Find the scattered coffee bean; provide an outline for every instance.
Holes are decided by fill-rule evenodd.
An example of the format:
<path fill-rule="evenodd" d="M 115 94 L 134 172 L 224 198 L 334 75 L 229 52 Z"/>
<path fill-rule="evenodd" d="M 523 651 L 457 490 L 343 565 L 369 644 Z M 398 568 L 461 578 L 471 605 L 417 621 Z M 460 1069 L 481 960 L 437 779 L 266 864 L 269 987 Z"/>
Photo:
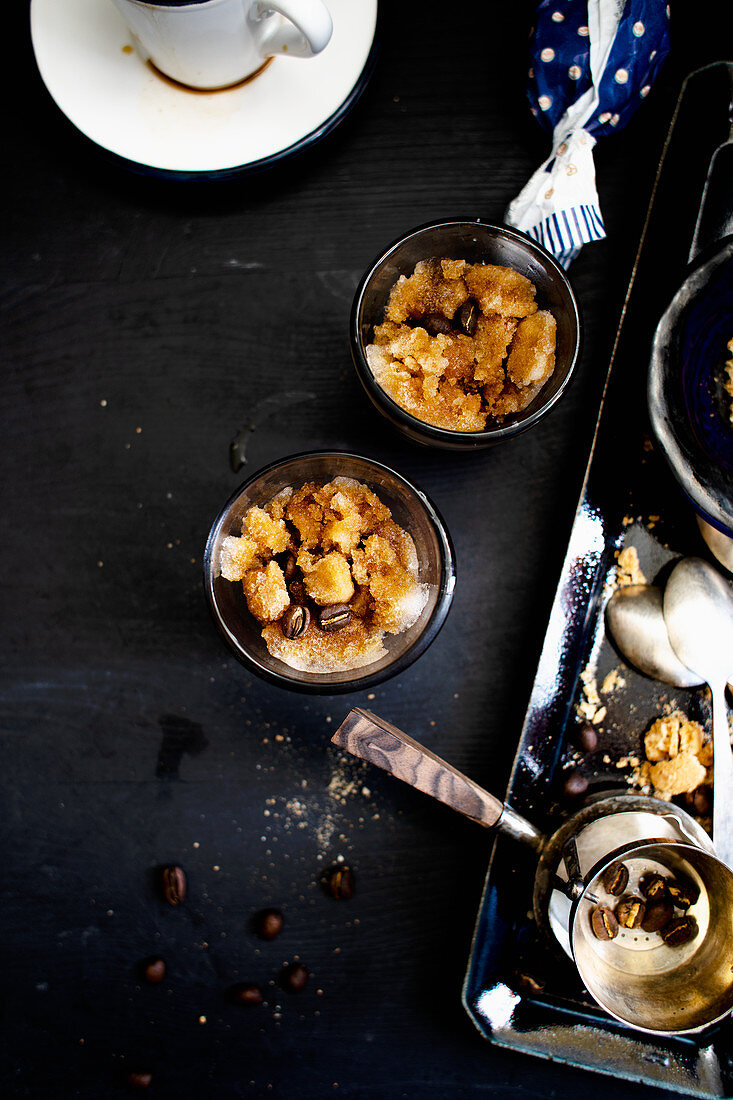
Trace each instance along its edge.
<path fill-rule="evenodd" d="M 614 939 L 618 933 L 619 927 L 614 913 L 606 907 L 600 906 L 595 909 L 591 915 L 591 922 L 592 930 L 597 939 L 607 941 Z"/>
<path fill-rule="evenodd" d="M 585 793 L 589 786 L 588 781 L 579 771 L 573 770 L 566 776 L 563 786 L 563 792 L 565 796 L 573 798 L 578 797 Z"/>
<path fill-rule="evenodd" d="M 184 872 L 181 867 L 174 865 L 170 865 L 163 868 L 161 874 L 162 889 L 165 900 L 172 906 L 176 906 L 182 903 L 186 895 L 186 877 Z"/>
<path fill-rule="evenodd" d="M 260 987 L 254 983 L 240 982 L 232 986 L 228 992 L 229 999 L 234 1003 L 249 1006 L 254 1006 L 262 1004 L 264 999 L 262 991 Z"/>
<path fill-rule="evenodd" d="M 662 929 L 660 933 L 665 943 L 672 947 L 676 947 L 681 946 L 687 943 L 697 934 L 698 926 L 694 918 L 690 916 L 686 916 L 673 919 Z"/>
<path fill-rule="evenodd" d="M 640 927 L 644 919 L 646 908 L 645 902 L 639 897 L 632 895 L 626 895 L 620 900 L 615 909 L 615 915 L 620 926 L 629 929 L 634 929 Z"/>
<path fill-rule="evenodd" d="M 307 983 L 309 975 L 306 967 L 301 964 L 293 963 L 286 967 L 282 976 L 282 985 L 287 991 L 295 993 L 300 992 L 304 989 Z"/>
<path fill-rule="evenodd" d="M 641 924 L 641 929 L 645 932 L 650 933 L 659 932 L 669 924 L 673 917 L 674 911 L 671 903 L 667 900 L 662 900 L 653 902 L 647 905 L 645 914 Z"/>
<path fill-rule="evenodd" d="M 340 865 L 331 870 L 328 874 L 327 880 L 329 892 L 333 898 L 340 900 L 350 900 L 354 894 L 354 878 L 350 868 Z"/>
<path fill-rule="evenodd" d="M 286 583 L 289 583 L 297 578 L 298 570 L 295 555 L 291 552 L 288 552 L 283 565 L 283 572 Z"/>
<path fill-rule="evenodd" d="M 348 605 L 334 605 L 322 608 L 319 612 L 318 617 L 319 626 L 326 632 L 335 632 L 340 630 L 349 624 L 352 618 L 352 612 Z"/>
<path fill-rule="evenodd" d="M 668 898 L 668 881 L 666 877 L 657 872 L 650 871 L 643 874 L 639 881 L 639 888 L 644 897 L 649 901 L 660 901 Z"/>
<path fill-rule="evenodd" d="M 476 333 L 480 311 L 478 304 L 474 301 L 469 299 L 460 307 L 457 317 L 459 325 L 463 332 L 472 337 Z"/>
<path fill-rule="evenodd" d="M 150 1086 L 152 1079 L 152 1074 L 148 1072 L 130 1072 L 127 1076 L 127 1082 L 129 1086 L 135 1089 L 146 1089 Z"/>
<path fill-rule="evenodd" d="M 672 879 L 667 881 L 668 892 L 671 899 L 676 907 L 685 910 L 691 907 L 699 899 L 699 890 L 693 883 L 686 880 L 676 880 Z"/>
<path fill-rule="evenodd" d="M 290 639 L 294 639 L 300 636 L 307 628 L 310 622 L 310 612 L 307 607 L 295 604 L 290 606 L 281 617 L 280 622 L 282 632 L 285 638 Z"/>
<path fill-rule="evenodd" d="M 450 321 L 442 314 L 435 312 L 424 316 L 418 322 L 419 326 L 424 328 L 430 335 L 435 336 L 442 334 L 448 334 L 453 330 Z"/>
<path fill-rule="evenodd" d="M 284 925 L 284 920 L 283 915 L 278 909 L 272 908 L 267 908 L 256 914 L 254 922 L 255 930 L 259 937 L 266 940 L 274 940 L 281 932 Z"/>
<path fill-rule="evenodd" d="M 619 897 L 623 895 L 629 880 L 629 872 L 627 867 L 621 862 L 615 862 L 608 867 L 604 872 L 601 879 L 602 884 L 605 890 L 614 896 Z"/>
<path fill-rule="evenodd" d="M 597 748 L 598 742 L 598 736 L 594 727 L 588 723 L 584 723 L 578 728 L 575 739 L 579 747 L 586 752 L 592 752 Z"/>
<path fill-rule="evenodd" d="M 156 956 L 145 960 L 142 965 L 142 975 L 145 981 L 151 984 L 159 984 L 165 978 L 166 972 L 166 966 L 165 961 L 161 958 Z"/>

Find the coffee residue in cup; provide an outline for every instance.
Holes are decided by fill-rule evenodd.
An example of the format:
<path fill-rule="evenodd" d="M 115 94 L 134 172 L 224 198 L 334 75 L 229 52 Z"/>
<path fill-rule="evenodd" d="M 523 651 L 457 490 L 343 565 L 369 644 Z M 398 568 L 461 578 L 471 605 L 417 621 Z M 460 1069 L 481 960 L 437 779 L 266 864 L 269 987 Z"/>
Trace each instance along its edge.
<path fill-rule="evenodd" d="M 350 478 L 338 477 L 325 484 L 310 482 L 295 490 L 289 486 L 262 506 L 251 506 L 243 517 L 241 536 L 229 535 L 223 541 L 220 558 L 221 576 L 233 582 L 241 582 L 249 611 L 262 625 L 262 636 L 270 653 L 294 669 L 317 674 L 357 669 L 385 657 L 384 634 L 401 634 L 416 622 L 427 602 L 428 586 L 420 583 L 417 553 L 412 537 L 392 519 L 390 510 L 368 486 Z"/>
<path fill-rule="evenodd" d="M 501 423 L 506 417 L 526 409 L 555 370 L 556 320 L 550 311 L 537 309 L 535 284 L 511 267 L 434 258 L 418 262 L 411 276 L 400 276 L 391 291 L 382 324 L 375 326 L 373 342 L 365 348 L 367 361 L 377 383 L 398 405 L 418 419 L 438 427 L 467 432 L 485 430 L 489 421 Z"/>

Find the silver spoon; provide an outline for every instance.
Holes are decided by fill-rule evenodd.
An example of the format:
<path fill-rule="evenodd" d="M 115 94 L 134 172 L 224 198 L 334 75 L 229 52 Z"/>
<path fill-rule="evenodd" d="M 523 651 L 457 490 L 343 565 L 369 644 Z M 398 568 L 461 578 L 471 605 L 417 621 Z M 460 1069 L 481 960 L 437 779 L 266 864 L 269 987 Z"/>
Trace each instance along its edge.
<path fill-rule="evenodd" d="M 733 670 L 733 592 L 728 582 L 711 566 L 700 558 L 684 558 L 675 566 L 666 585 L 663 601 L 664 618 L 672 647 L 682 662 L 702 677 L 711 689 L 714 767 L 713 805 L 713 841 L 718 857 L 729 866 L 733 866 L 733 755 L 731 751 L 725 696 L 726 683 Z"/>
<path fill-rule="evenodd" d="M 700 685 L 704 680 L 685 666 L 671 646 L 663 612 L 662 592 L 658 587 L 651 585 L 630 585 L 618 589 L 609 600 L 606 609 L 606 619 L 608 630 L 622 654 L 633 666 L 646 675 L 678 687 L 691 687 Z"/>

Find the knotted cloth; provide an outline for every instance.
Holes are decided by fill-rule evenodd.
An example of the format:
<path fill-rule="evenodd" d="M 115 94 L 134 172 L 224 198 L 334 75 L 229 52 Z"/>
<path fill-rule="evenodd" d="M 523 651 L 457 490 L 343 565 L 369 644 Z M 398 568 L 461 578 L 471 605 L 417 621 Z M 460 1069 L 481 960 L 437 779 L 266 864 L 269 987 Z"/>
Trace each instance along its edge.
<path fill-rule="evenodd" d="M 669 51 L 669 10 L 666 0 L 540 0 L 531 39 L 531 60 L 527 93 L 531 109 L 542 126 L 552 132 L 552 152 L 506 210 L 505 221 L 536 239 L 567 268 L 584 244 L 606 237 L 597 194 L 593 150 L 598 138 L 623 128 L 648 93 Z"/>

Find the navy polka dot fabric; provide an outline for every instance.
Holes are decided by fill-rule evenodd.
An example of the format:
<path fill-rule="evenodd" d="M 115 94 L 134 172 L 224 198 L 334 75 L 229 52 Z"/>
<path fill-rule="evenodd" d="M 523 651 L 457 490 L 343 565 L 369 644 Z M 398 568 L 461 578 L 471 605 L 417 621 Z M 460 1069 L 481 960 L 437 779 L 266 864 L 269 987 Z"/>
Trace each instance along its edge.
<path fill-rule="evenodd" d="M 585 244 L 606 236 L 597 194 L 592 150 L 599 138 L 624 126 L 648 93 L 669 51 L 669 8 L 664 0 L 540 0 L 532 33 L 528 91 L 531 110 L 542 126 L 552 133 L 552 151 L 507 210 L 505 220 L 533 237 L 567 267 Z"/>
<path fill-rule="evenodd" d="M 553 131 L 569 106 L 591 87 L 589 8 L 588 0 L 540 0 L 532 37 L 528 93 L 531 109 L 542 125 Z M 624 126 L 648 93 L 669 50 L 669 12 L 667 4 L 658 0 L 629 0 L 624 7 L 598 89 L 600 103 L 583 127 L 596 138 Z"/>

